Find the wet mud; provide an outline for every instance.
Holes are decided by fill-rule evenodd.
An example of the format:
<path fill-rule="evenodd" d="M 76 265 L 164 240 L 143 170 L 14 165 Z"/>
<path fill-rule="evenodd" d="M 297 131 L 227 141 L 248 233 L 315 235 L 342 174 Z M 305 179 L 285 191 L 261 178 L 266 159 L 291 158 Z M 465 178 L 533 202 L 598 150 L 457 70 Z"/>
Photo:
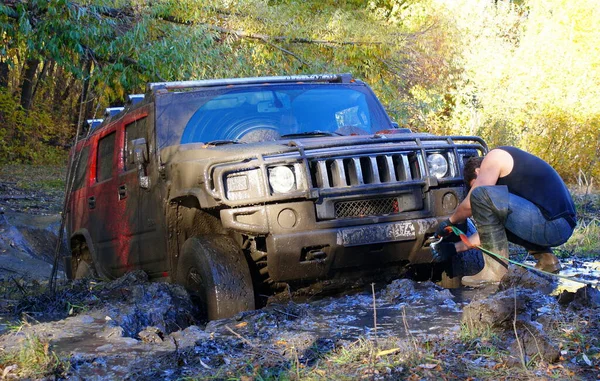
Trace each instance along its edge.
<path fill-rule="evenodd" d="M 61 277 L 56 295 L 43 291 L 51 266 L 59 223 L 58 216 L 29 216 L 11 212 L 0 216 L 0 261 L 2 281 L 18 290 L 19 297 L 0 297 L 0 347 L 3 353 L 22 350 L 33 337 L 47 344 L 47 348 L 68 363 L 68 367 L 55 377 L 77 380 L 213 379 L 330 379 L 319 374 L 320 366 L 365 343 L 394 354 L 398 366 L 382 366 L 380 371 L 366 375 L 370 379 L 432 379 L 465 379 L 476 373 L 477 379 L 497 368 L 506 372 L 493 375 L 491 379 L 518 379 L 524 362 L 538 379 L 565 378 L 597 380 L 600 364 L 600 291 L 596 288 L 600 279 L 600 261 L 562 260 L 564 275 L 571 275 L 596 283 L 594 287 L 541 275 L 513 266 L 500 285 L 481 289 L 445 289 L 431 282 L 418 282 L 411 279 L 396 279 L 388 283 L 379 283 L 329 296 L 283 293 L 272 298 L 267 306 L 259 310 L 243 312 L 232 318 L 205 323 L 185 290 L 177 285 L 149 282 L 144 272 L 132 272 L 112 282 L 84 281 L 68 283 Z M 19 372 L 9 363 L 0 363 L 0 373 L 6 379 L 20 379 Z M 415 353 L 426 353 L 425 358 L 412 366 L 408 365 Z M 493 346 L 483 338 L 487 335 L 493 337 Z M 30 292 L 32 283 L 42 292 Z M 498 355 L 485 354 L 495 347 Z M 348 379 L 361 378 L 352 372 Z M 367 361 L 357 357 L 354 363 Z"/>
<path fill-rule="evenodd" d="M 430 282 L 416 282 L 410 279 L 397 279 L 388 284 L 365 288 L 346 295 L 307 300 L 281 298 L 260 310 L 243 312 L 232 318 L 204 323 L 196 318 L 200 315 L 181 286 L 163 283 L 149 283 L 144 272 L 133 272 L 113 282 L 99 283 L 79 281 L 74 287 L 80 287 L 80 292 L 67 295 L 71 305 L 80 306 L 45 322 L 30 321 L 15 332 L 5 332 L 0 338 L 0 345 L 5 351 L 18 350 L 32 335 L 47 342 L 54 353 L 69 361 L 70 368 L 64 376 L 69 379 L 80 380 L 162 379 L 174 380 L 186 377 L 225 379 L 248 367 L 249 362 L 269 367 L 284 367 L 295 361 L 306 367 L 314 366 L 323 357 L 364 340 L 391 342 L 400 347 L 416 342 L 442 341 L 459 336 L 465 327 L 471 331 L 492 330 L 502 337 L 502 346 L 508 353 L 506 363 L 520 368 L 520 350 L 528 360 L 536 358 L 550 364 L 558 362 L 564 352 L 559 341 L 547 334 L 568 314 L 584 312 L 590 315 L 600 312 L 600 292 L 593 287 L 583 288 L 574 293 L 565 290 L 556 295 L 560 283 L 511 267 L 508 277 L 498 286 L 481 289 L 445 289 Z M 593 379 L 591 373 L 582 379 Z M 33 297 L 29 305 L 36 304 Z M 41 298 L 38 304 L 48 300 Z"/>

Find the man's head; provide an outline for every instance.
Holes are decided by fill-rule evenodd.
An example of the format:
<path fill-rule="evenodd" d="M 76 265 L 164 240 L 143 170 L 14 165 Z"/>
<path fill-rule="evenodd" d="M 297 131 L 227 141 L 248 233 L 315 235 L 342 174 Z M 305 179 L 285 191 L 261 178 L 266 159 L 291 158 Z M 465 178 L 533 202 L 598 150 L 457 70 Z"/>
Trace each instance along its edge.
<path fill-rule="evenodd" d="M 484 158 L 482 155 L 477 157 L 471 157 L 465 162 L 463 173 L 464 177 L 464 181 L 468 188 L 472 187 L 472 182 L 476 179 L 478 175 L 479 169 Z"/>

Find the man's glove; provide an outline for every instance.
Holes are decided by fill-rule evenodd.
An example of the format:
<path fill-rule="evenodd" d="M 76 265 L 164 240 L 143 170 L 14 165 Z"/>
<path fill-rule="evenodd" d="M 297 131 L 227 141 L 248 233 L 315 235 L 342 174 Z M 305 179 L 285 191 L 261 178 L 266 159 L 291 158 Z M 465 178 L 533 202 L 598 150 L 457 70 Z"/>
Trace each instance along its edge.
<path fill-rule="evenodd" d="M 432 261 L 437 263 L 449 261 L 457 252 L 454 243 L 441 242 L 431 246 L 432 250 L 432 257 L 433 257 Z"/>
<path fill-rule="evenodd" d="M 444 238 L 447 237 L 453 233 L 448 231 L 445 228 L 454 226 L 455 225 L 451 223 L 449 219 L 446 219 L 439 224 L 435 233 L 436 236 Z"/>

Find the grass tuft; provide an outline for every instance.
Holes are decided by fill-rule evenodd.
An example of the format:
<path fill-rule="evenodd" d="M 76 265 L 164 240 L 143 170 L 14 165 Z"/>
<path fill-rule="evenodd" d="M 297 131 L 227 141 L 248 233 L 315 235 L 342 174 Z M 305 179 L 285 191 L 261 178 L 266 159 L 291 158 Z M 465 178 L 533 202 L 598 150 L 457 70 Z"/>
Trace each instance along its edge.
<path fill-rule="evenodd" d="M 12 375 L 21 378 L 38 378 L 50 376 L 64 376 L 70 367 L 70 361 L 61 359 L 49 348 L 49 343 L 40 339 L 39 337 L 33 335 L 27 337 L 20 349 L 12 352 L 4 352 L 0 353 L 0 366 L 5 376 Z"/>
<path fill-rule="evenodd" d="M 588 221 L 581 221 L 576 228 L 571 237 L 561 248 L 561 249 L 570 253 L 574 253 L 579 256 L 590 257 L 597 257 L 600 253 L 600 219 L 594 218 Z"/>

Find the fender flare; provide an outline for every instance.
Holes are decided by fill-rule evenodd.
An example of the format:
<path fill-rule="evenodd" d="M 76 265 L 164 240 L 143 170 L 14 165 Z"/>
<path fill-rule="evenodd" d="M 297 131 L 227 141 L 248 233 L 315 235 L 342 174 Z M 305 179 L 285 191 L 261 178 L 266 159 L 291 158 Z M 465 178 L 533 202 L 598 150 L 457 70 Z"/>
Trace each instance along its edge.
<path fill-rule="evenodd" d="M 72 260 L 72 250 L 71 243 L 75 237 L 83 237 L 84 241 L 85 241 L 93 261 L 95 264 L 99 264 L 98 258 L 96 252 L 96 250 L 88 230 L 84 228 L 82 228 L 70 234 L 69 241 L 69 249 L 70 255 L 64 259 L 68 261 Z M 107 275 L 103 270 L 102 266 L 95 265 L 96 273 L 101 277 L 105 279 L 111 279 Z M 71 276 L 72 279 L 72 273 Z"/>

